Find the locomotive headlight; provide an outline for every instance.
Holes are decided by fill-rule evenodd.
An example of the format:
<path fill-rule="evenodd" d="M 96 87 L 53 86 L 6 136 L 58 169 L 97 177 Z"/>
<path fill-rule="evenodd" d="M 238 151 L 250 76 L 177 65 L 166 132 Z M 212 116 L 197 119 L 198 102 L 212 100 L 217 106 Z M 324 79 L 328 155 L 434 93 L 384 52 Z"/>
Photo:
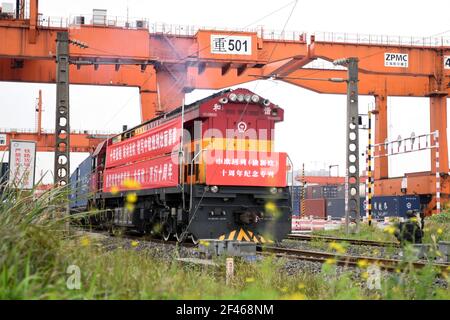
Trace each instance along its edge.
<path fill-rule="evenodd" d="M 228 103 L 228 98 L 224 97 L 223 97 L 218 101 L 222 104 L 224 104 Z"/>
<path fill-rule="evenodd" d="M 263 100 L 263 105 L 265 106 L 269 106 L 270 104 L 270 100 L 266 99 Z"/>
<path fill-rule="evenodd" d="M 272 194 L 276 194 L 278 191 L 279 190 L 275 187 L 271 187 L 273 188 L 270 188 L 270 193 Z"/>
<path fill-rule="evenodd" d="M 251 100 L 253 101 L 251 102 L 258 103 L 260 99 L 261 98 L 257 95 L 252 95 Z"/>
<path fill-rule="evenodd" d="M 235 101 L 237 100 L 237 95 L 235 93 L 231 93 L 229 96 L 229 99 L 234 102 Z"/>
<path fill-rule="evenodd" d="M 243 94 L 239 94 L 237 95 L 237 99 L 239 102 L 243 102 L 244 100 L 244 95 Z"/>
<path fill-rule="evenodd" d="M 278 114 L 278 110 L 277 109 L 273 109 L 271 112 L 272 117 L 273 116 L 277 116 Z"/>
<path fill-rule="evenodd" d="M 251 100 L 251 95 L 247 94 L 244 96 L 244 98 L 246 102 L 250 102 Z"/>
<path fill-rule="evenodd" d="M 219 189 L 218 186 L 211 186 L 210 189 L 211 192 L 216 193 L 220 190 Z"/>

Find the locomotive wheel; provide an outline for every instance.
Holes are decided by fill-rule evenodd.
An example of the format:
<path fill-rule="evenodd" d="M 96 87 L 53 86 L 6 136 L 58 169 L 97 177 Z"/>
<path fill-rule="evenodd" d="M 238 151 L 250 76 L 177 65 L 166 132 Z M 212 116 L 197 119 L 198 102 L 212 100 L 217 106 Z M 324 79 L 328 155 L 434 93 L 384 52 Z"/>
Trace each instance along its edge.
<path fill-rule="evenodd" d="M 195 235 L 191 234 L 190 237 L 193 243 L 193 244 L 197 245 L 199 242 L 199 240 Z"/>
<path fill-rule="evenodd" d="M 180 231 L 175 233 L 175 237 L 178 243 L 180 243 L 184 241 L 185 236 L 181 236 L 184 234 L 182 233 L 184 232 Z"/>
<path fill-rule="evenodd" d="M 162 236 L 164 241 L 168 241 L 170 238 L 171 234 L 171 230 L 170 226 L 166 223 L 163 225 L 162 232 Z"/>

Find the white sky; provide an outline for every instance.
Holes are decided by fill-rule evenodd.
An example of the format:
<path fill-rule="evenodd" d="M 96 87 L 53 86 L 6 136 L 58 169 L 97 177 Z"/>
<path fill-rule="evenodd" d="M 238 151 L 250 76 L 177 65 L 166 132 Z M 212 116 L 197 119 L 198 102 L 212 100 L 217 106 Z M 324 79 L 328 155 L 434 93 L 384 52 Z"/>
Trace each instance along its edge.
<path fill-rule="evenodd" d="M 271 100 L 285 109 L 285 121 L 276 128 L 276 150 L 288 152 L 298 169 L 304 161 L 307 170 L 326 167 L 330 164 L 339 164 L 341 176 L 345 169 L 345 95 L 322 95 L 281 82 L 265 81 L 257 81 L 241 85 Z M 448 17 L 448 0 L 428 0 L 426 4 L 407 1 L 325 1 L 321 0 L 307 1 L 300 0 L 285 30 L 315 32 L 320 31 L 415 36 L 429 36 L 448 31 L 444 35 L 450 37 L 450 25 Z M 247 1 L 237 0 L 217 1 L 205 0 L 197 1 L 167 0 L 163 1 L 125 0 L 85 0 L 71 1 L 39 0 L 39 12 L 47 16 L 69 17 L 81 13 L 91 13 L 93 8 L 108 10 L 108 15 L 126 17 L 128 4 L 130 17 L 147 18 L 151 22 L 162 22 L 189 25 L 243 28 L 291 1 Z M 132 127 L 140 122 L 140 102 L 137 88 L 101 87 L 72 85 L 70 89 L 71 129 L 119 131 L 124 123 Z M 43 89 L 43 127 L 51 130 L 54 126 L 55 100 L 55 86 L 50 84 L 11 83 L 1 82 L 0 87 L 0 128 L 35 128 L 34 108 L 39 89 Z M 429 132 L 429 103 L 427 98 L 390 98 L 388 102 L 389 124 L 389 137 L 393 139 L 400 135 L 408 137 L 413 130 L 417 134 Z M 394 157 L 390 161 L 390 176 L 399 176 L 406 172 L 430 170 L 428 151 Z M 291 10 L 290 6 L 250 27 L 262 25 L 267 29 L 281 30 Z M 37 174 L 53 169 L 52 153 L 40 153 L 37 159 Z M 196 90 L 187 96 L 187 101 L 191 102 L 212 93 L 206 90 Z M 374 99 L 370 97 L 360 97 L 360 113 L 365 113 Z M 86 154 L 73 154 L 70 165 L 72 170 L 83 160 Z M 361 150 L 366 147 L 366 131 L 360 131 Z M 51 182 L 52 178 L 50 174 L 44 181 Z M 361 169 L 366 165 L 361 158 Z"/>

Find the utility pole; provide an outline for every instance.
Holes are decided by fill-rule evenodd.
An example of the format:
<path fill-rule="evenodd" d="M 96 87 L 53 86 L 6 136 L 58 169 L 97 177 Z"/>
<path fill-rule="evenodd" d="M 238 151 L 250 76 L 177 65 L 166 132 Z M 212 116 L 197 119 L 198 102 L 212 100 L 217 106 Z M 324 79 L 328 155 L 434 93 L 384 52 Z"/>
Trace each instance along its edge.
<path fill-rule="evenodd" d="M 359 232 L 360 216 L 360 204 L 359 187 L 360 183 L 359 170 L 359 130 L 358 97 L 358 58 L 347 58 L 333 61 L 334 65 L 341 65 L 347 67 L 348 71 L 347 84 L 347 119 L 346 123 L 347 127 L 346 131 L 347 135 L 346 140 L 346 168 L 345 191 L 345 225 L 346 233 L 349 233 L 349 223 L 350 215 L 356 219 L 356 231 Z"/>
<path fill-rule="evenodd" d="M 40 89 L 39 92 L 38 99 L 36 109 L 37 114 L 36 125 L 36 131 L 39 136 L 41 135 L 42 131 L 42 92 Z"/>
<path fill-rule="evenodd" d="M 54 182 L 55 186 L 63 186 L 68 185 L 70 172 L 70 139 L 69 94 L 69 36 L 68 32 L 58 32 L 57 35 L 56 62 L 56 84 L 57 88 L 56 99 L 55 136 L 55 148 L 54 171 Z"/>

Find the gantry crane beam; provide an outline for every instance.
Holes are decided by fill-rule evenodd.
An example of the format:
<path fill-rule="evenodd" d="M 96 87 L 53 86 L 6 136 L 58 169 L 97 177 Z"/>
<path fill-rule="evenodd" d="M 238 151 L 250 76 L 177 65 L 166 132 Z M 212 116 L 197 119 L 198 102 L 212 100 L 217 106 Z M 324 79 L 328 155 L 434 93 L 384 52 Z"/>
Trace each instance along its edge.
<path fill-rule="evenodd" d="M 71 47 L 71 59 L 70 82 L 74 84 L 133 86 L 139 87 L 141 98 L 141 115 L 143 121 L 153 118 L 158 112 L 167 111 L 180 105 L 185 93 L 197 88 L 191 73 L 194 68 L 198 78 L 203 78 L 206 82 L 211 70 L 219 75 L 216 79 L 226 76 L 213 87 L 219 88 L 255 80 L 247 76 L 268 63 L 287 59 L 292 56 L 300 56 L 308 52 L 304 40 L 288 41 L 265 40 L 257 37 L 256 33 L 238 33 L 252 38 L 253 54 L 246 56 L 238 55 L 232 59 L 227 55 L 214 55 L 209 52 L 209 31 L 200 30 L 196 36 L 176 36 L 155 33 L 151 34 L 146 30 L 138 30 L 108 27 L 81 26 L 68 29 L 70 38 L 89 44 L 88 48 Z M 0 46 L 0 81 L 25 81 L 54 83 L 55 79 L 54 60 L 55 50 L 55 35 L 60 28 L 40 28 L 36 43 L 30 43 L 30 30 L 23 26 L 11 26 L 9 22 L 0 21 L 0 38 L 8 39 L 8 46 Z M 226 35 L 231 33 L 214 31 L 214 33 Z"/>
<path fill-rule="evenodd" d="M 0 145 L 0 151 L 8 151 L 9 145 L 9 141 L 12 139 L 18 140 L 37 141 L 37 152 L 54 152 L 55 146 L 55 133 L 42 133 L 38 134 L 37 132 L 7 132 L 0 132 L 0 134 L 5 134 L 7 138 L 6 141 L 6 145 Z M 76 133 L 72 132 L 70 137 L 71 141 L 70 152 L 93 152 L 98 144 L 111 136 L 103 134 L 83 133 Z"/>

